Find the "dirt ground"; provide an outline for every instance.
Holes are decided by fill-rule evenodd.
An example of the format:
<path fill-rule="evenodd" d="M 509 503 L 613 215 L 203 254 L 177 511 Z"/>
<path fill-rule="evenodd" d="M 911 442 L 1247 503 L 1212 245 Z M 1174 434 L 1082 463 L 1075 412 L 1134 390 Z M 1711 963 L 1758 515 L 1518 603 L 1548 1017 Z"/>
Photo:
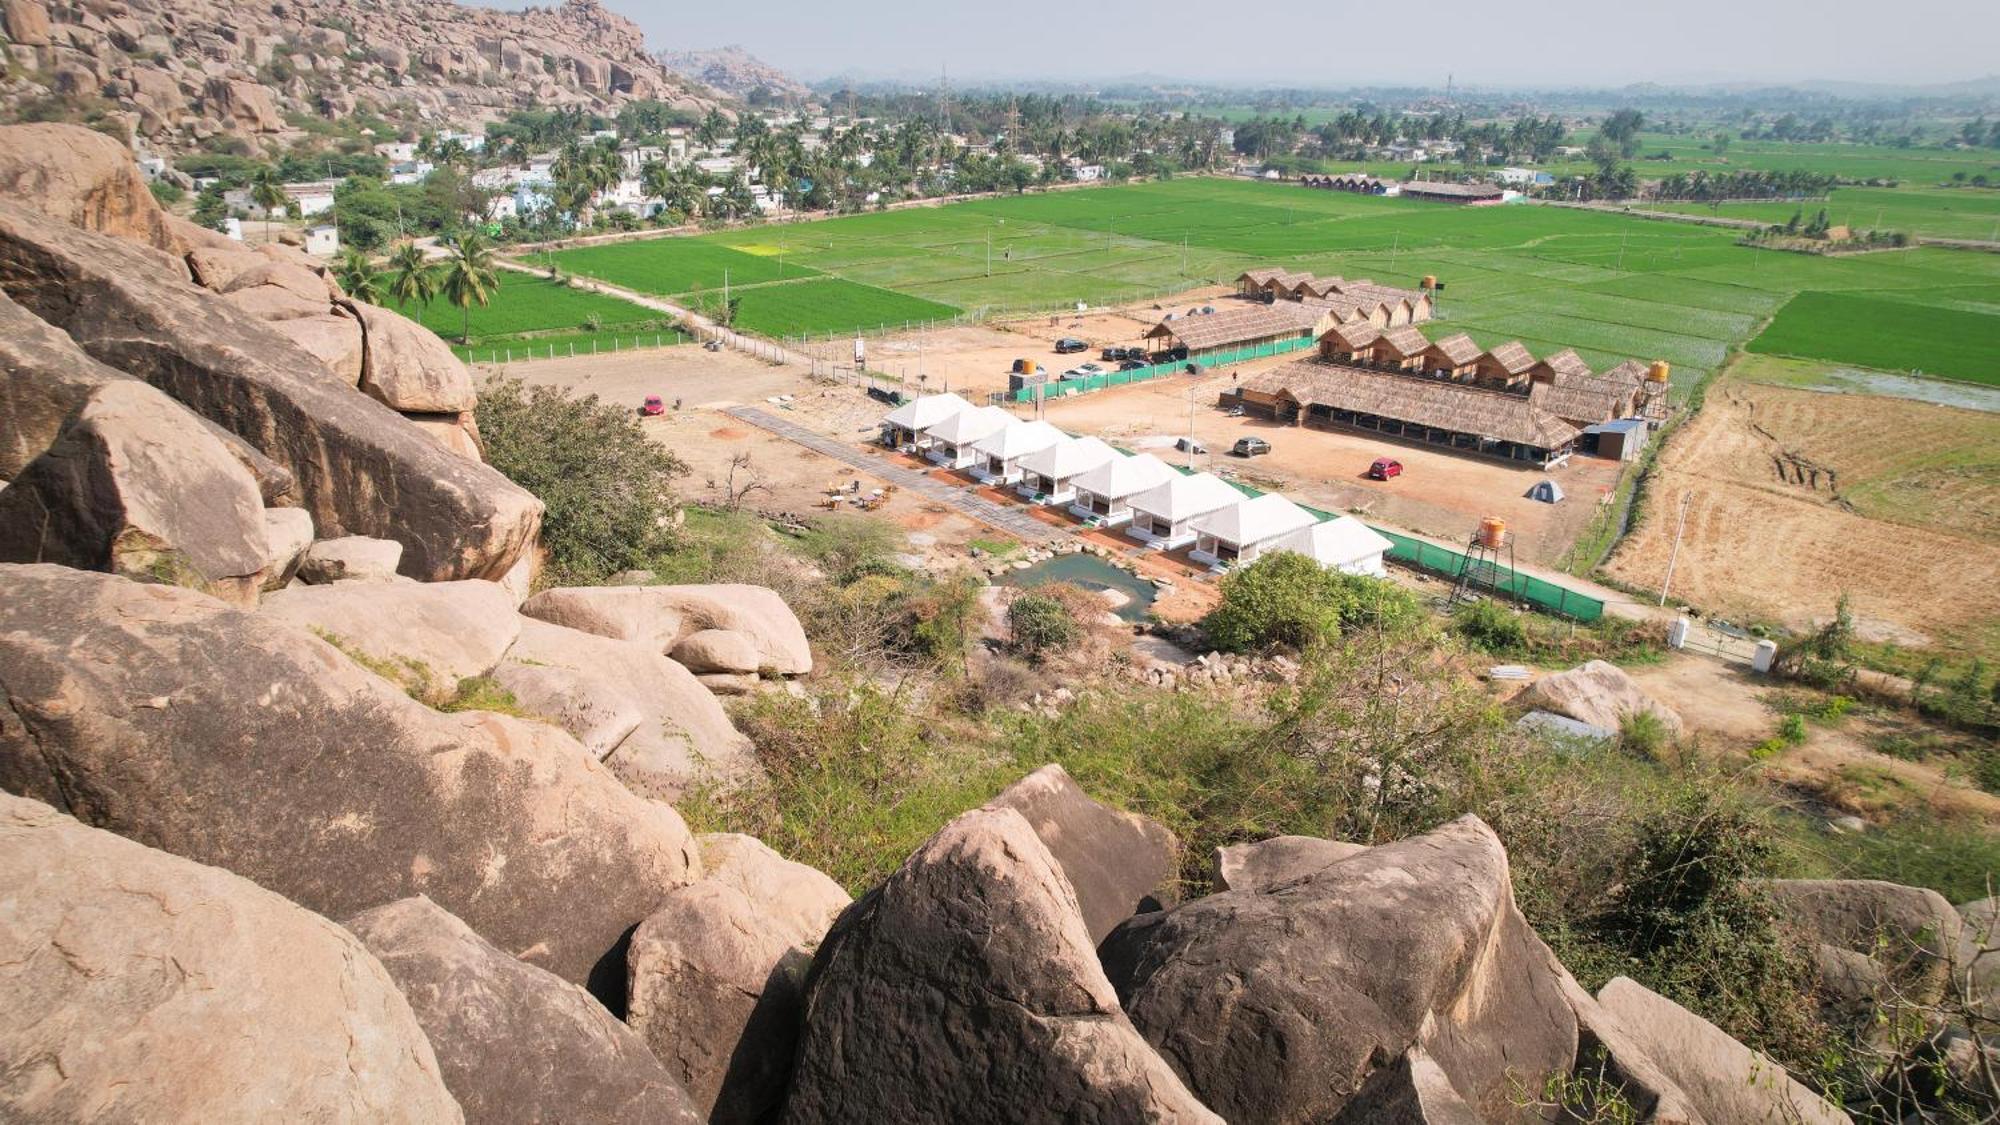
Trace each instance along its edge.
<path fill-rule="evenodd" d="M 1849 594 L 1863 636 L 1908 645 L 1937 644 L 1984 652 L 2000 633 L 2000 493 L 2000 417 L 1973 411 L 1873 396 L 1828 393 L 1728 381 L 1713 389 L 1700 416 L 1669 440 L 1641 522 L 1615 551 L 1607 569 L 1614 577 L 1641 587 L 1657 587 L 1663 579 L 1685 496 L 1686 524 L 1673 580 L 1673 596 L 1713 615 L 1804 628 L 1829 617 L 1840 594 Z"/>

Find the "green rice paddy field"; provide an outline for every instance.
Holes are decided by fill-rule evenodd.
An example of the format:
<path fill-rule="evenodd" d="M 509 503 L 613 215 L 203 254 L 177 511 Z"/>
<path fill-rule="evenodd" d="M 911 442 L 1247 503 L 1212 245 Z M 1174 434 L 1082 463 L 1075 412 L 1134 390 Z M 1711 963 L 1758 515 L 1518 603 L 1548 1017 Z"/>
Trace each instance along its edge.
<path fill-rule="evenodd" d="M 1809 220 L 1823 207 L 1834 225 L 1848 225 L 1855 230 L 1887 230 L 1943 238 L 2000 241 L 2000 189 L 1958 188 L 1835 188 L 1825 201 L 1724 203 L 1714 206 L 1696 203 L 1665 203 L 1648 205 L 1646 209 L 1739 219 L 1778 224 L 1801 212 Z"/>
<path fill-rule="evenodd" d="M 563 252 L 559 263 L 632 288 L 676 295 L 720 289 L 726 268 L 744 327 L 776 336 L 847 331 L 902 321 L 1045 311 L 1080 301 L 1096 305 L 1121 303 L 1229 279 L 1246 267 L 1270 265 L 1411 286 L 1427 274 L 1442 279 L 1438 330 L 1465 330 L 1483 345 L 1519 337 L 1537 354 L 1572 346 L 1600 368 L 1626 358 L 1669 360 L 1679 384 L 1713 370 L 1782 308 L 1791 323 L 1777 339 L 1793 355 L 1798 331 L 1814 339 L 1813 358 L 1984 382 L 2000 363 L 1991 347 L 1942 347 L 1934 335 L 1874 327 L 1918 302 L 1966 314 L 1954 328 L 1982 341 L 2000 320 L 2000 255 L 1927 248 L 1831 258 L 1739 247 L 1731 231 L 1619 215 L 1534 206 L 1471 208 L 1307 190 L 1296 185 L 1185 177 L 1167 182 L 1027 195 Z M 1854 295 L 1861 318 L 1816 331 L 1827 319 L 1810 299 L 1793 315 L 1787 306 L 1801 293 Z"/>
<path fill-rule="evenodd" d="M 481 356 L 493 348 L 533 340 L 538 347 L 559 335 L 564 345 L 581 341 L 587 344 L 594 335 L 631 337 L 641 324 L 650 332 L 663 315 L 620 299 L 511 271 L 498 272 L 498 286 L 487 305 L 470 307 L 470 343 Z M 420 321 L 426 327 L 456 345 L 466 322 L 463 312 L 440 298 L 425 306 L 400 307 L 385 297 L 382 304 Z M 593 315 L 601 327 L 593 332 L 586 328 Z M 381 281 L 386 290 L 386 274 Z"/>

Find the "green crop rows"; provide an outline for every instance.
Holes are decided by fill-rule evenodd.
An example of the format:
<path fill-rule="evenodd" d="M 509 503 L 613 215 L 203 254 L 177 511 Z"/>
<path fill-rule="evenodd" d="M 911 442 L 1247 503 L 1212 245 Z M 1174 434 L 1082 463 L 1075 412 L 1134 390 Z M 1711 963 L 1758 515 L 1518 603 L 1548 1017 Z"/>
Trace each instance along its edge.
<path fill-rule="evenodd" d="M 560 251 L 552 259 L 565 272 L 608 281 L 632 290 L 659 295 L 674 295 L 699 290 L 714 290 L 817 275 L 817 271 L 780 257 L 749 254 L 700 239 L 669 238 L 624 242 Z M 537 256 L 531 260 L 538 265 L 549 260 L 548 256 Z"/>
<path fill-rule="evenodd" d="M 867 331 L 951 318 L 959 311 L 951 307 L 901 293 L 831 278 L 823 278 L 798 283 L 755 287 L 742 292 L 735 327 L 767 336 L 780 337 L 811 333 Z"/>
<path fill-rule="evenodd" d="M 2000 316 L 1933 307 L 1879 293 L 1804 292 L 1793 298 L 1751 347 L 1756 352 L 1832 361 L 1886 369 L 1920 369 L 1929 374 L 2000 385 Z"/>
<path fill-rule="evenodd" d="M 1652 209 L 1780 224 L 1799 212 L 1807 221 L 1823 208 L 1832 224 L 1848 226 L 1854 230 L 1887 230 L 1935 237 L 1980 240 L 2000 240 L 2000 190 L 1971 188 L 1854 188 L 1835 188 L 1825 201 L 1724 203 L 1713 206 L 1696 203 L 1667 203 L 1652 205 Z"/>
<path fill-rule="evenodd" d="M 664 315 L 619 299 L 511 271 L 497 273 L 498 286 L 486 306 L 474 305 L 469 309 L 471 343 L 479 347 L 550 333 L 575 333 L 583 331 L 594 315 L 607 333 L 615 327 L 666 321 Z M 414 318 L 439 335 L 456 342 L 465 323 L 465 313 L 438 297 L 427 306 L 400 307 L 385 296 L 389 279 L 385 274 L 380 282 L 385 292 L 382 304 Z"/>

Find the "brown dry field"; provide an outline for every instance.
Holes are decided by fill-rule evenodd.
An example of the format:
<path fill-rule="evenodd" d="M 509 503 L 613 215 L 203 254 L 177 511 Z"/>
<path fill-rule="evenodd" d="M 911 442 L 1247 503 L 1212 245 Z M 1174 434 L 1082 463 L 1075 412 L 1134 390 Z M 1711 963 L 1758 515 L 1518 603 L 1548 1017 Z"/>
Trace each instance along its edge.
<path fill-rule="evenodd" d="M 1872 639 L 1982 651 L 1994 647 L 2000 621 L 2000 416 L 1900 399 L 1829 393 L 1728 380 L 1710 392 L 1704 410 L 1663 449 L 1642 520 L 1615 550 L 1606 571 L 1627 584 L 1657 590 L 1664 576 L 1683 494 L 1688 497 L 1686 528 L 1673 580 L 1673 597 L 1713 615 L 1804 628 L 1828 617 L 1842 592 L 1848 594 L 1863 635 Z"/>

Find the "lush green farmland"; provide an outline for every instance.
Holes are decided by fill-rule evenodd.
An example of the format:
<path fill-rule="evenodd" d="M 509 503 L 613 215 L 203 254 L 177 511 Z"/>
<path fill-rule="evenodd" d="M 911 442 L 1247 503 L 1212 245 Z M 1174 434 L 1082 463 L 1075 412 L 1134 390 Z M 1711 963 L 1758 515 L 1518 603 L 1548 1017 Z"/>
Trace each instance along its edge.
<path fill-rule="evenodd" d="M 512 271 L 498 272 L 499 285 L 487 305 L 470 307 L 470 343 L 479 348 L 553 334 L 563 334 L 566 338 L 584 333 L 594 316 L 605 334 L 620 328 L 630 337 L 637 325 L 651 326 L 667 319 L 661 314 L 623 300 Z M 400 307 L 385 296 L 381 304 L 416 319 L 439 335 L 456 343 L 465 326 L 465 313 L 440 297 L 425 306 Z M 389 277 L 385 275 L 380 281 L 386 292 Z"/>
<path fill-rule="evenodd" d="M 1698 203 L 1664 203 L 1648 205 L 1647 209 L 1752 220 L 1779 225 L 1801 211 L 1807 220 L 1823 207 L 1832 223 L 1860 230 L 1888 230 L 1944 238 L 2000 240 L 2000 189 L 1903 187 L 1899 188 L 1838 188 L 1829 193 L 1827 201 L 1728 203 L 1711 206 Z"/>
<path fill-rule="evenodd" d="M 731 295 L 740 299 L 735 327 L 765 336 L 780 337 L 806 333 L 841 333 L 899 328 L 906 323 L 951 319 L 959 313 L 955 308 L 896 292 L 832 278 L 823 278 L 794 283 L 757 286 Z"/>
<path fill-rule="evenodd" d="M 1750 348 L 1760 353 L 1826 360 L 1889 370 L 1918 370 L 1957 379 L 2000 385 L 2000 316 L 1932 307 L 1911 299 L 1893 300 L 1876 293 L 1803 292 L 1791 300 Z"/>
<path fill-rule="evenodd" d="M 779 256 L 752 255 L 701 239 L 671 238 L 622 242 L 560 251 L 551 258 L 565 272 L 608 281 L 631 290 L 658 295 L 673 295 L 701 290 L 748 285 L 817 275 L 816 271 Z M 533 259 L 536 265 L 549 261 L 551 256 L 539 255 Z"/>

